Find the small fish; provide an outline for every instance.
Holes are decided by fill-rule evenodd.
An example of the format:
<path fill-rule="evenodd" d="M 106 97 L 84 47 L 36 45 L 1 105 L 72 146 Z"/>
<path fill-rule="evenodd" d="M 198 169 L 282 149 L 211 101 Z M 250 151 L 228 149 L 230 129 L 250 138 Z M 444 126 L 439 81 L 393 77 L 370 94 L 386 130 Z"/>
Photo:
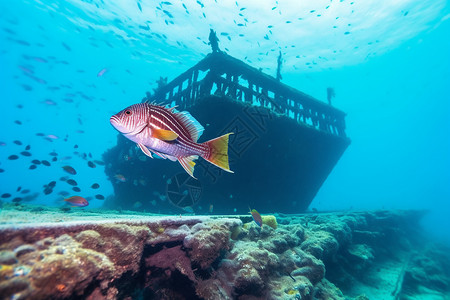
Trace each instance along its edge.
<path fill-rule="evenodd" d="M 68 45 L 63 42 L 62 43 L 63 47 L 68 51 L 71 51 L 71 49 Z"/>
<path fill-rule="evenodd" d="M 56 181 L 52 181 L 47 185 L 50 187 L 54 187 L 56 185 Z"/>
<path fill-rule="evenodd" d="M 16 155 L 15 155 L 11 155 L 7 158 L 10 160 L 16 160 L 20 157 Z"/>
<path fill-rule="evenodd" d="M 29 151 L 31 148 L 30 144 L 29 146 L 28 144 L 25 149 L 27 151 Z"/>
<path fill-rule="evenodd" d="M 92 161 L 88 161 L 88 166 L 91 168 L 96 168 L 96 166 Z"/>
<path fill-rule="evenodd" d="M 95 198 L 99 200 L 103 200 L 106 198 L 102 195 L 100 194 L 96 194 L 98 195 L 95 195 Z"/>
<path fill-rule="evenodd" d="M 30 168 L 28 169 L 33 170 L 37 168 L 37 165 L 33 164 L 28 167 Z"/>
<path fill-rule="evenodd" d="M 50 152 L 49 155 L 52 156 L 58 156 L 58 152 L 57 154 L 54 150 L 53 152 Z"/>
<path fill-rule="evenodd" d="M 46 99 L 43 101 L 41 102 L 47 105 L 49 105 L 53 106 L 58 104 L 54 101 L 50 99 Z"/>
<path fill-rule="evenodd" d="M 25 91 L 29 91 L 33 90 L 32 86 L 30 86 L 25 84 L 20 85 L 22 86 L 22 87 Z"/>
<path fill-rule="evenodd" d="M 46 160 L 42 160 L 41 163 L 46 166 L 50 166 L 51 165 L 50 162 L 49 162 Z"/>
<path fill-rule="evenodd" d="M 28 189 L 24 189 L 19 193 L 24 194 L 26 194 L 30 192 L 30 190 Z"/>
<path fill-rule="evenodd" d="M 108 69 L 106 68 L 104 68 L 98 72 L 97 77 L 101 77 L 102 76 L 106 73 Z"/>
<path fill-rule="evenodd" d="M 66 191 L 62 191 L 57 194 L 60 195 L 64 197 L 69 195 L 70 193 Z"/>
<path fill-rule="evenodd" d="M 97 163 L 95 164 L 104 166 L 106 164 L 102 161 L 98 160 L 94 160 L 94 163 Z"/>
<path fill-rule="evenodd" d="M 66 182 L 70 185 L 75 186 L 77 186 L 78 185 L 76 181 L 72 179 L 68 179 Z"/>
<path fill-rule="evenodd" d="M 203 143 L 197 143 L 198 138 L 200 137 L 204 129 L 202 125 L 187 112 L 174 112 L 174 107 L 168 108 L 148 103 L 140 103 L 128 107 L 111 117 L 110 122 L 114 127 L 126 137 L 137 144 L 144 154 L 152 158 L 151 152 L 164 159 L 168 159 L 174 161 L 178 160 L 187 173 L 194 178 L 193 172 L 194 172 L 195 161 L 200 156 L 212 164 L 228 172 L 233 173 L 229 168 L 228 155 L 228 149 L 229 133 L 219 137 Z"/>
<path fill-rule="evenodd" d="M 18 125 L 22 125 L 22 122 L 19 120 L 15 120 L 14 123 Z"/>
<path fill-rule="evenodd" d="M 139 2 L 137 2 L 137 5 L 140 11 L 142 12 L 142 8 Z"/>
<path fill-rule="evenodd" d="M 28 157 L 32 155 L 29 151 L 22 151 L 20 154 L 24 156 L 27 156 Z"/>
<path fill-rule="evenodd" d="M 81 189 L 78 187 L 76 186 L 71 189 L 76 192 L 81 192 Z"/>
<path fill-rule="evenodd" d="M 36 159 L 35 159 L 31 161 L 33 164 L 37 165 L 41 164 L 41 161 L 40 161 Z"/>
<path fill-rule="evenodd" d="M 91 188 L 93 189 L 97 189 L 101 186 L 97 183 L 95 183 L 91 185 Z"/>
<path fill-rule="evenodd" d="M 17 140 L 14 140 L 16 141 L 13 141 L 13 143 L 20 146 L 20 145 L 24 145 L 23 144 L 21 141 Z"/>
<path fill-rule="evenodd" d="M 7 193 L 5 193 L 1 195 L 1 198 L 7 198 L 11 197 L 11 194 Z"/>
<path fill-rule="evenodd" d="M 48 187 L 44 189 L 44 194 L 47 195 L 48 195 L 53 192 L 53 189 L 49 187 Z"/>
<path fill-rule="evenodd" d="M 51 161 L 54 162 L 55 162 L 59 159 L 57 157 L 53 157 Z"/>
<path fill-rule="evenodd" d="M 169 18 L 173 18 L 173 15 L 169 12 L 166 10 L 162 10 Z"/>
<path fill-rule="evenodd" d="M 255 223 L 260 227 L 262 227 L 263 223 L 262 225 L 262 218 L 260 214 L 254 209 L 250 209 L 249 207 L 250 212 Z"/>
<path fill-rule="evenodd" d="M 88 201 L 84 198 L 80 196 L 74 196 L 64 199 L 64 201 L 72 205 L 72 206 L 83 207 L 87 206 L 89 205 Z"/>
<path fill-rule="evenodd" d="M 72 167 L 67 165 L 62 167 L 63 169 L 63 170 L 72 175 L 76 175 L 77 173 L 77 171 Z"/>
<path fill-rule="evenodd" d="M 124 175 L 120 174 L 115 174 L 114 177 L 116 179 L 119 181 L 124 182 L 126 182 L 126 179 Z"/>
<path fill-rule="evenodd" d="M 17 203 L 22 201 L 24 199 L 20 197 L 15 197 L 12 201 L 12 202 Z"/>

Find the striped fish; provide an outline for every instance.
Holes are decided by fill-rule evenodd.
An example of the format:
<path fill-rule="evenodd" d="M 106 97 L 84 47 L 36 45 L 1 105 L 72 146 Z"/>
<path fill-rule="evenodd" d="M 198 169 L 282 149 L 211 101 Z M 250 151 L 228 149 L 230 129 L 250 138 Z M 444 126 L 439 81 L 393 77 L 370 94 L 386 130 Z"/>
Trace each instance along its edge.
<path fill-rule="evenodd" d="M 254 221 L 259 227 L 261 227 L 263 226 L 262 217 L 255 209 L 250 209 L 250 207 L 249 206 L 250 214 L 251 214 Z"/>
<path fill-rule="evenodd" d="M 214 139 L 201 143 L 197 143 L 198 138 L 200 137 L 204 129 L 202 125 L 187 112 L 174 112 L 175 107 L 169 108 L 158 105 L 147 103 L 138 103 L 130 106 L 109 118 L 112 126 L 129 139 L 137 144 L 146 155 L 153 158 L 152 153 L 162 158 L 174 161 L 178 160 L 189 175 L 195 178 L 193 174 L 196 159 L 200 156 L 209 162 L 226 171 L 233 173 L 229 168 L 228 155 L 228 149 L 229 133 Z"/>

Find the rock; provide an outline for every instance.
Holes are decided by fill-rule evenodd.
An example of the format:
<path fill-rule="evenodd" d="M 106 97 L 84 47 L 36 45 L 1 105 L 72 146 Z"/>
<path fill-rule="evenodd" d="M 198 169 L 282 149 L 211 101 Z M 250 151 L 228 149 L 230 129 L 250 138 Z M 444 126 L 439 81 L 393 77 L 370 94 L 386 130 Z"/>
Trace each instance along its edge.
<path fill-rule="evenodd" d="M 196 289 L 196 294 L 201 298 L 207 300 L 215 300 L 219 299 L 224 300 L 229 300 L 233 299 L 231 292 L 231 288 L 226 288 L 229 287 L 218 279 L 208 279 L 206 280 L 200 281 Z"/>
<path fill-rule="evenodd" d="M 248 294 L 257 296 L 261 296 L 265 287 L 264 282 L 256 269 L 252 265 L 248 264 L 243 264 L 241 269 L 237 272 L 236 277 L 234 281 L 234 285 L 236 293 L 241 294 Z"/>
<path fill-rule="evenodd" d="M 335 286 L 334 284 L 325 279 L 321 281 L 315 286 L 314 299 L 321 300 L 342 300 L 346 299 L 340 289 Z"/>
<path fill-rule="evenodd" d="M 7 280 L 1 280 L 0 283 L 0 295 L 2 295 L 2 299 L 9 299 L 11 298 L 5 296 L 12 296 L 18 293 L 22 294 L 28 289 L 30 284 L 28 280 L 28 279 L 20 277 L 14 277 Z"/>
<path fill-rule="evenodd" d="M 178 270 L 182 274 L 188 277 L 191 281 L 195 282 L 197 281 L 191 267 L 191 262 L 187 255 L 185 251 L 181 250 L 181 245 L 170 248 L 165 248 L 155 254 L 152 255 L 145 259 L 146 267 L 154 267 L 164 269 L 169 269 L 172 271 Z"/>
<path fill-rule="evenodd" d="M 331 259 L 336 253 L 339 247 L 338 241 L 336 239 L 332 234 L 326 231 L 318 230 L 320 231 L 315 231 L 308 233 L 308 238 L 301 245 L 301 249 L 312 254 L 317 258 L 327 260 Z"/>
<path fill-rule="evenodd" d="M 301 250 L 299 248 L 295 251 L 299 258 L 301 260 L 296 264 L 298 268 L 291 273 L 292 276 L 303 276 L 309 279 L 313 284 L 317 284 L 319 282 L 324 278 L 325 274 L 325 266 L 323 262 L 312 255 Z"/>
<path fill-rule="evenodd" d="M 358 269 L 363 269 L 367 268 L 369 264 L 371 264 L 374 259 L 374 256 L 373 249 L 367 245 L 363 244 L 352 244 L 347 247 L 349 262 L 354 266 L 358 266 Z"/>

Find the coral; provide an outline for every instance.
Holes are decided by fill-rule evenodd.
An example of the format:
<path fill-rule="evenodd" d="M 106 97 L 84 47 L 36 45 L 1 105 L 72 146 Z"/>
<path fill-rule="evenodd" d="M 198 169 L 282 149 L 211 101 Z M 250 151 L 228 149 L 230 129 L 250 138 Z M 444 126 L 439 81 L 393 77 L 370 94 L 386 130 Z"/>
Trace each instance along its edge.
<path fill-rule="evenodd" d="M 304 276 L 308 278 L 314 285 L 321 281 L 325 274 L 325 267 L 322 261 L 319 260 L 312 255 L 305 252 L 300 249 L 296 249 L 295 252 L 298 258 L 296 262 L 296 267 L 299 267 L 293 271 L 292 271 L 291 275 L 295 277 L 296 276 Z"/>
<path fill-rule="evenodd" d="M 393 265 L 405 265 L 404 281 L 399 281 L 399 295 L 406 298 L 426 288 L 447 292 L 450 288 L 448 251 L 439 251 L 434 248 L 411 255 L 410 250 L 415 244 L 405 234 L 413 223 L 408 213 L 365 212 L 361 213 L 314 214 L 299 216 L 267 216 L 276 226 L 257 227 L 253 222 L 244 227 L 241 220 L 205 217 L 162 217 L 142 219 L 138 222 L 125 221 L 113 222 L 58 224 L 47 227 L 20 227 L 13 229 L 0 229 L 0 294 L 8 299 L 60 299 L 64 298 L 103 299 L 128 299 L 139 298 L 174 299 L 344 299 L 343 292 L 357 296 L 362 290 L 352 290 L 353 286 L 369 284 L 366 289 L 382 284 L 380 277 L 384 273 L 377 271 L 380 261 L 386 260 Z M 376 294 L 375 299 L 389 298 L 391 290 L 385 294 Z"/>
<path fill-rule="evenodd" d="M 189 256 L 193 262 L 198 264 L 203 269 L 209 267 L 219 256 L 222 250 L 226 250 L 229 248 L 230 230 L 227 226 L 213 223 L 211 225 L 195 232 L 192 235 L 186 236 L 183 242 L 184 247 L 189 248 L 188 252 Z"/>
<path fill-rule="evenodd" d="M 63 234 L 45 247 L 41 244 L 35 246 L 26 244 L 16 248 L 15 253 L 18 260 L 15 264 L 14 273 L 4 280 L 0 289 L 4 295 L 18 295 L 22 298 L 44 299 L 49 298 L 66 298 L 72 295 L 82 294 L 90 283 L 97 280 L 100 281 L 110 278 L 114 270 L 113 265 L 104 254 L 81 248 L 81 245 L 68 235 Z M 32 253 L 36 255 L 28 255 Z"/>
<path fill-rule="evenodd" d="M 36 248 L 34 246 L 25 244 L 20 246 L 15 249 L 14 250 L 16 257 L 18 257 L 18 258 L 23 255 L 28 253 L 36 251 Z"/>
<path fill-rule="evenodd" d="M 273 215 L 263 215 L 262 217 L 262 221 L 263 225 L 265 225 L 269 226 L 274 229 L 277 229 L 278 226 L 276 217 Z"/>
<path fill-rule="evenodd" d="M 17 261 L 15 254 L 13 251 L 3 250 L 5 251 L 0 251 L 0 265 L 12 265 L 16 263 Z"/>

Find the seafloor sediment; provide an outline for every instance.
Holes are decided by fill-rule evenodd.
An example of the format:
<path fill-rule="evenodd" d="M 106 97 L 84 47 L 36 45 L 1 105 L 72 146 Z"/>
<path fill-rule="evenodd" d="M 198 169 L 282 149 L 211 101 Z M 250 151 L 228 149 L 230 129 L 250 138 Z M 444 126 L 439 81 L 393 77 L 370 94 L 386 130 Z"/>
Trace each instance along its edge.
<path fill-rule="evenodd" d="M 448 299 L 450 283 L 448 250 L 426 241 L 418 226 L 423 211 L 382 211 L 264 216 L 262 229 L 247 216 L 158 216 L 128 212 L 68 211 L 22 206 L 5 206 L 0 213 L 0 295 L 2 299 L 360 299 Z"/>

